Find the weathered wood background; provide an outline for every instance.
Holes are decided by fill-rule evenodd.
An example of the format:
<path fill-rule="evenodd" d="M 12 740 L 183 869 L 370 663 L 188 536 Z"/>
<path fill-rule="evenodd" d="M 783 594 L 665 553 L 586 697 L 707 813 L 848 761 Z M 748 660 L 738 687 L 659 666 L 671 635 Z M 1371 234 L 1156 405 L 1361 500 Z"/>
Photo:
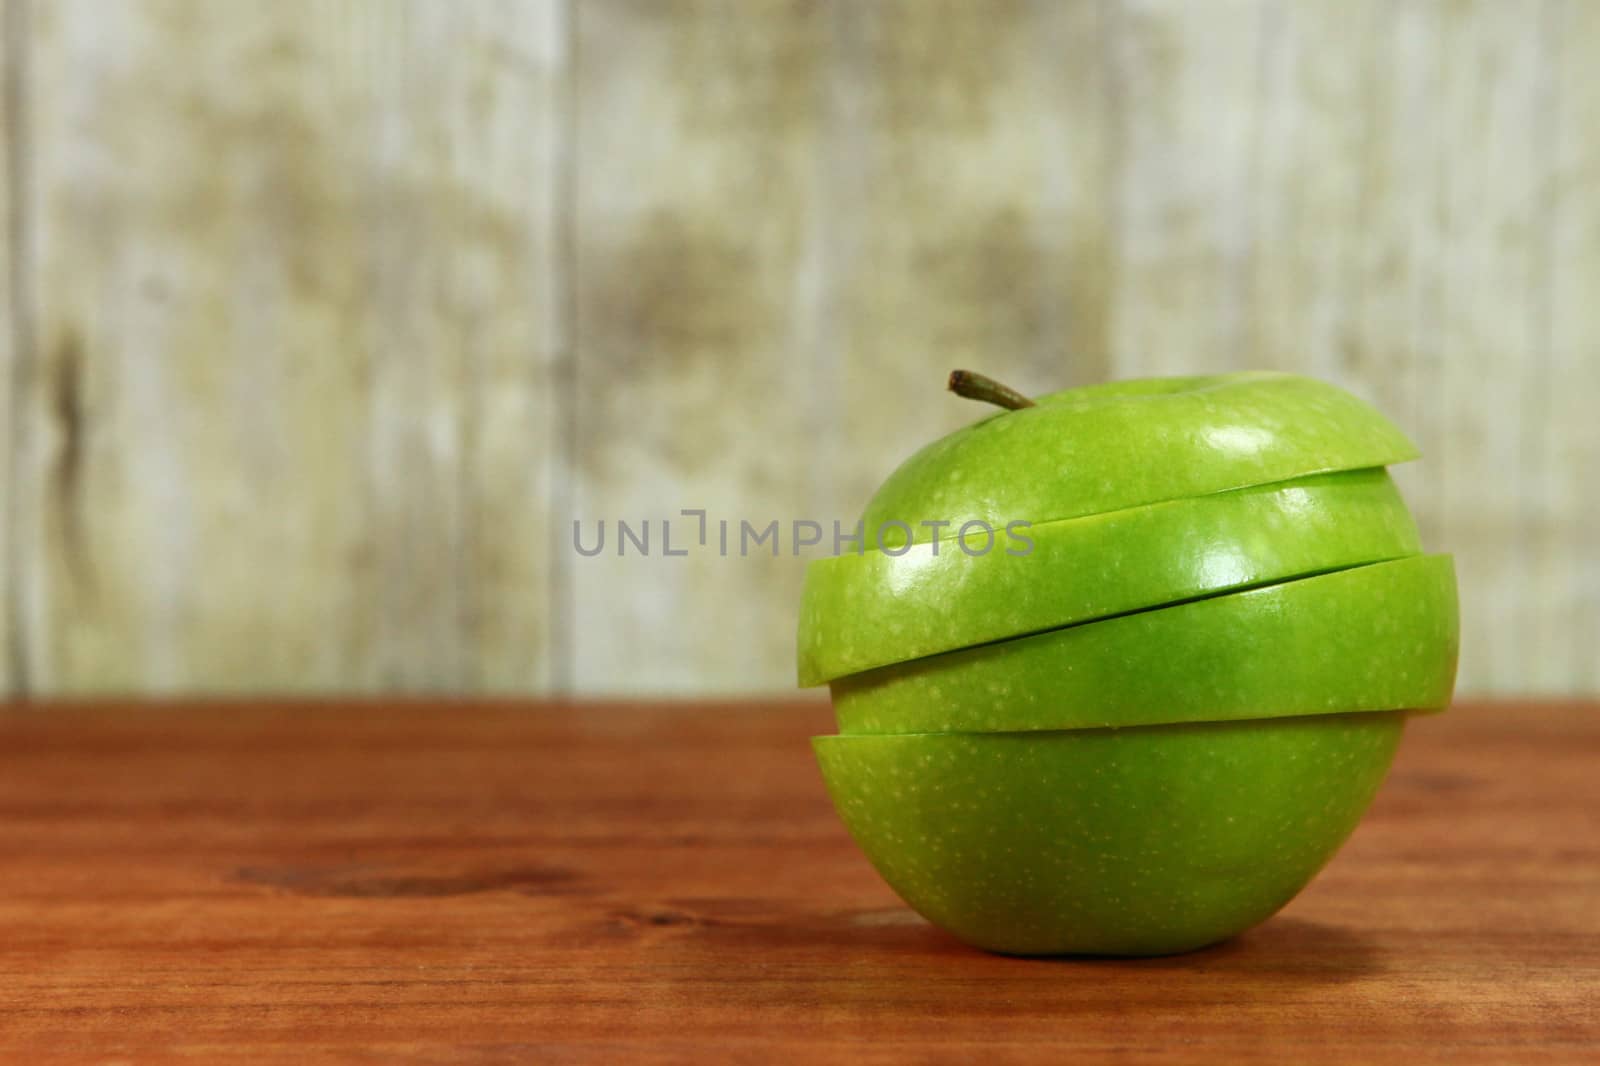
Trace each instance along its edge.
<path fill-rule="evenodd" d="M 530 0 L 526 2 L 2 0 L 1 437 L 2 683 L 11 693 L 440 690 L 492 692 L 746 691 L 789 686 L 799 559 L 659 555 L 583 558 L 571 549 L 571 521 L 660 520 L 692 507 L 731 520 L 853 519 L 876 481 L 913 447 L 975 415 L 941 391 L 944 370 L 972 364 L 1036 391 L 1116 376 L 1252 367 L 1295 369 L 1339 381 L 1393 413 L 1429 456 L 1400 475 L 1431 545 L 1458 553 L 1466 609 L 1462 687 L 1473 692 L 1600 691 L 1600 3 L 936 0 Z"/>

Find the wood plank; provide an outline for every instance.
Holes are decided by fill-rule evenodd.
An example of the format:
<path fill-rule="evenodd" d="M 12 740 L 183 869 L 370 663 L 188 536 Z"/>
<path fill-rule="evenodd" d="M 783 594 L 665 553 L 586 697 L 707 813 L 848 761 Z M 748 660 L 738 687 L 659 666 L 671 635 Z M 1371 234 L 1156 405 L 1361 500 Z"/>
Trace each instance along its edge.
<path fill-rule="evenodd" d="M 808 398 L 832 385 L 814 364 L 806 318 L 814 312 L 819 119 L 824 98 L 828 9 L 781 0 L 655 3 L 606 1 L 577 7 L 575 285 L 577 351 L 572 513 L 591 544 L 599 521 L 610 531 L 604 553 L 582 558 L 563 529 L 571 571 L 570 603 L 561 615 L 574 632 L 574 683 L 581 692 L 736 690 L 789 687 L 794 669 L 794 629 L 801 575 L 790 537 L 794 520 L 820 519 L 819 464 L 812 452 L 820 433 Z M 618 521 L 651 527 L 650 554 L 618 555 Z M 779 539 L 740 554 L 743 521 L 757 533 L 778 522 Z M 710 529 L 702 546 L 698 520 L 679 515 L 682 509 L 705 510 Z M 731 528 L 728 556 L 720 554 L 719 522 Z M 671 531 L 673 558 L 664 554 L 662 523 L 671 521 Z"/>
<path fill-rule="evenodd" d="M 26 79 L 23 6 L 0 1 L 0 693 L 14 696 L 25 683 L 16 668 L 23 657 L 15 622 L 19 612 L 12 582 L 16 563 L 12 550 L 14 512 L 12 476 L 17 444 L 13 405 L 16 381 L 20 373 L 18 337 L 27 337 L 25 252 L 21 211 L 26 135 L 21 125 Z"/>
<path fill-rule="evenodd" d="M 40 304 L 36 386 L 25 399 L 31 442 L 22 513 L 29 574 L 30 669 L 45 692 L 330 686 L 350 678 L 373 681 L 368 478 L 369 422 L 363 397 L 373 354 L 358 315 L 367 293 L 359 249 L 356 174 L 344 161 L 344 135 L 360 107 L 354 85 L 310 73 L 342 40 L 299 17 L 257 10 L 242 16 L 199 5 L 68 4 L 38 7 L 30 48 L 34 57 L 35 196 Z"/>
<path fill-rule="evenodd" d="M 1249 368 L 1253 354 L 1249 299 L 1257 190 L 1254 183 L 1264 122 L 1268 5 L 1256 0 L 1197 5 L 1174 0 L 1118 3 L 1109 42 L 1113 58 L 1112 101 L 1116 164 L 1115 256 L 1111 278 L 1113 366 L 1118 377 L 1200 373 Z"/>
<path fill-rule="evenodd" d="M 1232 941 L 1181 957 L 1129 961 L 1009 959 L 966 949 L 908 912 L 861 858 L 830 808 L 804 738 L 828 725 L 822 704 L 547 705 L 378 703 L 76 707 L 0 716 L 0 1058 L 31 1063 L 236 1061 L 565 1062 L 1064 1062 L 1582 1063 L 1600 1055 L 1600 897 L 1595 760 L 1600 757 L 1600 708 L 1593 704 L 1477 704 L 1414 722 L 1390 778 L 1361 828 L 1327 870 L 1278 917 Z"/>
<path fill-rule="evenodd" d="M 1547 47 L 1553 70 L 1554 160 L 1539 194 L 1544 211 L 1540 217 L 1547 258 L 1540 280 L 1545 300 L 1541 358 L 1522 424 L 1524 473 L 1535 535 L 1518 548 L 1530 557 L 1526 585 L 1512 593 L 1528 605 L 1527 642 L 1539 650 L 1516 681 L 1527 690 L 1600 692 L 1600 556 L 1594 535 L 1600 523 L 1600 424 L 1593 412 L 1600 392 L 1600 308 L 1591 296 L 1600 271 L 1600 147 L 1592 134 L 1600 125 L 1600 68 L 1588 43 L 1600 39 L 1600 7 L 1578 0 L 1554 4 Z"/>
<path fill-rule="evenodd" d="M 377 684 L 384 689 L 541 692 L 553 681 L 549 630 L 552 476 L 558 445 L 556 360 L 564 329 L 557 226 L 566 50 L 565 5 L 552 0 L 529 4 L 493 0 L 468 4 L 364 5 L 356 49 L 332 63 L 371 63 L 367 51 L 383 57 L 370 73 L 369 126 L 377 169 L 367 178 L 379 215 L 370 235 L 376 290 L 373 393 L 374 523 L 379 610 Z"/>
<path fill-rule="evenodd" d="M 1367 360 L 1360 344 L 1360 256 L 1370 235 L 1364 226 L 1364 175 L 1374 119 L 1370 111 L 1385 12 L 1372 3 L 1272 5 L 1264 7 L 1260 41 L 1260 122 L 1250 180 L 1234 194 L 1250 197 L 1251 272 L 1246 295 L 1249 365 L 1301 372 L 1338 383 L 1400 415 L 1383 392 L 1390 376 Z"/>
<path fill-rule="evenodd" d="M 1527 595 L 1532 555 L 1527 546 L 1537 533 L 1539 480 L 1525 464 L 1525 422 L 1540 417 L 1533 406 L 1541 367 L 1548 359 L 1542 338 L 1548 216 L 1544 208 L 1554 134 L 1546 4 L 1511 7 L 1488 2 L 1441 7 L 1438 84 L 1432 118 L 1440 142 L 1428 253 L 1434 278 L 1424 336 L 1410 371 L 1428 385 L 1415 411 L 1416 437 L 1433 459 L 1412 484 L 1411 498 L 1434 542 L 1457 552 L 1464 604 L 1460 685 L 1467 691 L 1499 693 L 1526 691 L 1545 671 L 1539 662 L 1547 652 L 1536 644 L 1536 617 L 1550 607 Z"/>
<path fill-rule="evenodd" d="M 39 311 L 35 379 L 23 400 L 29 444 L 19 502 L 31 670 L 45 691 L 454 688 L 476 680 L 539 686 L 549 670 L 538 614 L 545 594 L 548 528 L 542 510 L 548 470 L 548 265 L 551 5 L 372 3 L 234 11 L 188 0 L 106 6 L 85 2 L 38 6 L 31 31 L 34 194 L 27 208 L 37 230 Z M 466 593 L 467 576 L 498 581 L 489 593 Z"/>

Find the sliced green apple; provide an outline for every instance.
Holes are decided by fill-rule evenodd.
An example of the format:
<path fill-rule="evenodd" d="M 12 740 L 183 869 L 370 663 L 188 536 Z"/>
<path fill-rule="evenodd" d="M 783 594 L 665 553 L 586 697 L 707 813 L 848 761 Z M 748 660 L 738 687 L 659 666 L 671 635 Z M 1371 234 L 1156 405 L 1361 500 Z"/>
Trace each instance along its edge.
<path fill-rule="evenodd" d="M 1401 709 L 1435 709 L 1447 706 L 1452 692 L 1458 647 L 1456 584 L 1450 556 L 1434 555 L 1407 558 L 1141 612 L 948 653 L 843 678 L 831 683 L 835 709 L 843 733 L 990 732 L 1072 729 Z"/>
<path fill-rule="evenodd" d="M 1027 545 L 1002 538 L 964 546 L 948 541 L 913 545 L 896 555 L 877 551 L 818 559 L 809 565 L 802 601 L 798 652 L 800 684 L 811 685 L 899 662 L 1197 596 L 1416 554 L 1421 548 L 1415 524 L 1386 470 L 1370 469 L 1321 475 L 1039 525 L 1026 531 Z"/>
<path fill-rule="evenodd" d="M 1273 915 L 1311 879 L 1350 834 L 1378 789 L 1404 726 L 1401 712 L 1037 734 L 866 736 L 819 737 L 813 743 L 829 792 L 851 834 L 889 885 L 916 911 L 969 944 L 1003 953 L 1157 955 L 1193 949 L 1233 935 Z"/>
<path fill-rule="evenodd" d="M 1364 401 L 1335 386 L 1296 375 L 1250 372 L 1199 377 L 1138 380 L 1064 391 L 1038 398 L 1036 405 L 995 415 L 925 446 L 894 471 L 869 503 L 862 520 L 868 545 L 897 546 L 955 534 L 965 523 L 978 521 L 1000 531 L 1015 520 L 1042 523 L 1296 478 L 1314 473 L 1377 467 L 1416 458 L 1416 448 L 1391 422 Z"/>

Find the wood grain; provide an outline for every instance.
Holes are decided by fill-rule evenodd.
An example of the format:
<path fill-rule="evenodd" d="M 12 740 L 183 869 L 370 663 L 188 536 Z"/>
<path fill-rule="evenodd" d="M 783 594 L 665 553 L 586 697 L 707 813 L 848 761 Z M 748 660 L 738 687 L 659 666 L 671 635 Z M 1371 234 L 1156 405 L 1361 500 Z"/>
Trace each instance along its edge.
<path fill-rule="evenodd" d="M 1600 1052 L 1600 801 L 1592 768 L 1600 753 L 1600 708 L 1590 704 L 1480 704 L 1415 722 L 1371 815 L 1330 868 L 1277 918 L 1231 942 L 1182 957 L 1141 961 L 1005 959 L 963 948 L 903 909 L 854 848 L 829 808 L 805 741 L 830 725 L 825 705 L 808 703 L 559 705 L 382 703 L 360 704 L 75 705 L 0 717 L 0 1057 L 43 1064 L 110 1061 L 403 1062 L 817 1062 L 1098 1061 L 1589 1062 Z"/>
<path fill-rule="evenodd" d="M 370 356 L 356 308 L 364 297 L 353 222 L 356 174 L 329 134 L 357 107 L 335 68 L 323 66 L 339 38 L 308 23 L 259 10 L 237 17 L 202 4 L 29 4 L 30 217 L 35 243 L 35 333 L 21 409 L 27 442 L 16 491 L 14 533 L 21 545 L 27 672 L 37 690 L 165 689 L 276 682 L 308 687 L 367 674 L 372 665 L 369 567 L 363 564 L 367 523 L 364 391 Z"/>
<path fill-rule="evenodd" d="M 18 313 L 18 306 L 27 302 L 24 294 L 28 273 L 19 263 L 23 253 L 23 200 L 18 182 L 24 177 L 20 164 L 26 143 L 26 131 L 19 126 L 26 109 L 20 95 L 26 80 L 23 65 L 27 52 L 21 43 L 22 23 L 17 5 L 0 1 L 0 515 L 0 560 L 0 692 L 10 694 L 20 686 L 12 671 L 20 658 L 16 644 L 22 632 L 14 625 L 18 611 L 11 581 L 15 568 L 10 517 L 13 505 L 12 486 L 18 435 L 13 404 L 19 367 L 17 353 L 20 340 L 25 345 L 29 324 Z"/>
<path fill-rule="evenodd" d="M 1120 4 L 1113 23 L 1113 132 L 1117 145 L 1116 257 L 1111 284 L 1114 366 L 1120 376 L 1192 373 L 1198 368 L 1225 370 L 1250 366 L 1249 282 L 1253 249 L 1254 169 L 1263 126 L 1263 39 L 1266 5 L 1233 3 L 1204 7 L 1177 2 Z"/>
<path fill-rule="evenodd" d="M 732 692 L 788 688 L 800 571 L 791 522 L 851 525 L 877 482 L 916 447 L 976 415 L 937 386 L 944 371 L 965 361 L 1033 391 L 1113 377 L 1264 366 L 1318 374 L 1373 400 L 1419 440 L 1427 458 L 1397 472 L 1431 547 L 1459 554 L 1464 611 L 1461 689 L 1467 693 L 1600 692 L 1600 419 L 1600 313 L 1590 295 L 1600 277 L 1600 25 L 1589 0 L 1337 1 L 925 0 L 584 0 L 356 0 L 235 10 L 200 0 L 3 0 L 3 82 L 0 433 L 9 453 L 0 476 L 0 692 Z M 684 507 L 732 523 L 733 556 L 663 557 L 661 521 L 676 518 L 674 549 L 699 528 Z M 782 550 L 737 558 L 743 521 L 781 524 Z M 652 524 L 653 557 L 616 557 L 617 521 Z M 591 560 L 571 548 L 571 521 L 609 523 L 608 550 Z"/>
<path fill-rule="evenodd" d="M 556 609 L 573 624 L 573 685 L 587 692 L 743 690 L 790 685 L 801 569 L 792 552 L 792 522 L 818 518 L 817 464 L 809 445 L 823 434 L 806 399 L 836 387 L 821 370 L 802 324 L 814 310 L 818 120 L 826 86 L 827 8 L 788 0 L 581 4 L 577 10 L 575 253 L 576 372 L 573 513 L 591 546 L 600 521 L 609 531 L 604 552 L 585 558 L 565 544 L 572 600 Z M 649 554 L 620 543 L 617 522 L 650 529 Z M 746 522 L 757 536 L 775 521 L 777 538 L 756 546 L 742 534 Z M 702 544 L 699 521 L 679 512 L 704 510 L 709 528 Z M 666 556 L 662 523 L 671 522 L 671 550 L 685 556 Z M 721 523 L 728 522 L 729 540 L 723 554 Z"/>
<path fill-rule="evenodd" d="M 1437 265 L 1427 349 L 1417 371 L 1420 380 L 1442 380 L 1445 386 L 1422 398 L 1414 416 L 1417 434 L 1427 453 L 1449 458 L 1418 473 L 1410 497 L 1428 518 L 1435 541 L 1457 552 L 1462 571 L 1474 575 L 1466 599 L 1473 606 L 1473 592 L 1529 587 L 1535 555 L 1525 547 L 1537 536 L 1539 479 L 1525 476 L 1525 428 L 1543 419 L 1534 401 L 1548 362 L 1548 243 L 1553 234 L 1544 187 L 1553 164 L 1554 126 L 1549 8 L 1535 4 L 1520 12 L 1491 2 L 1446 9 L 1441 40 L 1438 107 L 1433 112 L 1441 157 L 1433 218 L 1451 266 Z M 1466 688 L 1504 691 L 1515 686 L 1528 668 L 1520 661 L 1526 645 L 1503 641 L 1501 633 L 1530 631 L 1543 607 L 1527 596 L 1507 596 L 1492 608 L 1464 611 L 1462 684 Z M 1447 361 L 1476 368 L 1471 376 L 1434 370 Z M 1499 486 L 1497 506 L 1484 506 L 1485 484 Z M 1447 165 L 1470 155 L 1482 161 L 1472 168 Z"/>
<path fill-rule="evenodd" d="M 94 3 L 35 5 L 29 25 L 29 216 L 37 247 L 36 341 L 21 405 L 28 442 L 15 492 L 28 672 L 39 691 L 535 688 L 546 684 L 547 481 L 554 457 L 548 365 L 551 354 L 553 51 L 551 4 L 355 4 L 233 9 L 171 1 L 104 6 Z"/>
<path fill-rule="evenodd" d="M 1600 525 L 1600 420 L 1591 415 L 1600 389 L 1600 311 L 1584 279 L 1600 270 L 1600 199 L 1592 194 L 1600 174 L 1600 143 L 1582 133 L 1600 124 L 1600 80 L 1585 44 L 1600 35 L 1600 9 L 1578 0 L 1555 4 L 1548 38 L 1554 57 L 1552 166 L 1540 194 L 1549 211 L 1545 247 L 1549 259 L 1540 281 L 1547 288 L 1548 322 L 1543 338 L 1544 354 L 1521 428 L 1524 449 L 1520 456 L 1534 515 L 1534 534 L 1524 546 L 1531 562 L 1528 583 L 1519 594 L 1545 606 L 1529 619 L 1529 640 L 1535 645 L 1516 683 L 1549 690 L 1600 691 L 1600 551 L 1595 551 L 1593 533 Z"/>

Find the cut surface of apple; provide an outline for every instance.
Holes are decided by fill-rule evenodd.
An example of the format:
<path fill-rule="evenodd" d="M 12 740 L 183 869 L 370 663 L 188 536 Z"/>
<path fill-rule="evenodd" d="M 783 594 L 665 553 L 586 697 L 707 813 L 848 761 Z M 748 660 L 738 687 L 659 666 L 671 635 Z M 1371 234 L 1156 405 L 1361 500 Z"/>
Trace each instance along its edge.
<path fill-rule="evenodd" d="M 1038 734 L 831 736 L 813 742 L 830 795 L 851 834 L 889 885 L 921 915 L 969 944 L 1002 953 L 1150 955 L 1187 951 L 1226 938 L 1272 916 L 1314 876 L 1352 831 L 1378 789 L 1401 734 L 1405 715 L 1395 712 Z"/>
<path fill-rule="evenodd" d="M 855 734 L 1055 730 L 1446 707 L 1453 691 L 1458 642 L 1456 584 L 1451 556 L 1429 555 L 1386 562 L 1092 622 L 899 664 L 833 681 L 832 694 L 841 732 Z"/>
<path fill-rule="evenodd" d="M 807 569 L 798 638 L 800 684 L 812 685 L 883 666 L 1088 620 L 1219 592 L 1412 555 L 1422 550 L 1414 521 L 1386 470 L 1369 469 L 1320 475 L 1033 526 L 1025 554 L 1003 536 L 964 548 L 952 541 L 921 543 L 894 555 L 876 551 L 817 559 Z"/>
<path fill-rule="evenodd" d="M 947 537 L 972 520 L 1002 531 L 1013 520 L 1042 523 L 1297 478 L 1315 473 L 1379 467 L 1416 458 L 1416 448 L 1390 421 L 1364 401 L 1335 386 L 1289 373 L 1248 372 L 1201 377 L 1149 379 L 1075 389 L 1039 397 L 1035 406 L 993 415 L 922 448 L 892 473 L 867 506 L 862 520 L 868 545 L 898 546 L 908 538 L 914 543 L 934 539 L 934 521 Z"/>

